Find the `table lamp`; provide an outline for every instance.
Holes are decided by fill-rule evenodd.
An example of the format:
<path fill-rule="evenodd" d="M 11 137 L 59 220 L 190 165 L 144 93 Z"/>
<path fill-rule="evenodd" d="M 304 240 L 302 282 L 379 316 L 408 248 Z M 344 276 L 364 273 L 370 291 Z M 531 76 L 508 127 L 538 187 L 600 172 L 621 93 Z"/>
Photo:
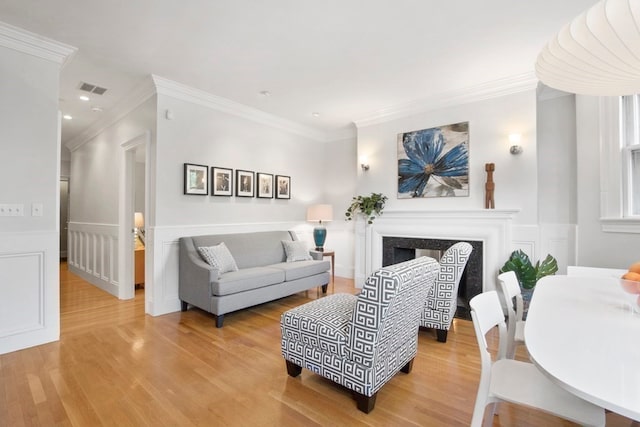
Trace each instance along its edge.
<path fill-rule="evenodd" d="M 307 211 L 307 221 L 313 222 L 318 221 L 318 226 L 315 227 L 313 231 L 313 236 L 317 251 L 324 251 L 323 247 L 326 239 L 326 229 L 322 223 L 333 220 L 333 212 L 332 205 L 326 204 L 317 204 L 309 207 Z"/>
<path fill-rule="evenodd" d="M 144 218 L 142 213 L 140 212 L 135 212 L 134 217 L 135 236 L 140 237 L 140 236 L 144 236 Z"/>

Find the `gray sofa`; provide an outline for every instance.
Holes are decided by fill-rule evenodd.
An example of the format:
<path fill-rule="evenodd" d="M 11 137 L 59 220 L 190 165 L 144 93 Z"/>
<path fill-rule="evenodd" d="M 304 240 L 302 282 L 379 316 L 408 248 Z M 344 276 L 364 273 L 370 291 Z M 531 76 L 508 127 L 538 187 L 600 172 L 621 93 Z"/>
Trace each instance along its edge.
<path fill-rule="evenodd" d="M 294 232 L 286 231 L 268 231 L 263 232 L 194 236 L 180 238 L 179 273 L 179 295 L 182 311 L 186 311 L 189 304 L 216 315 L 216 327 L 222 328 L 225 314 L 320 286 L 325 294 L 329 280 L 330 262 L 319 259 L 291 262 L 286 262 L 286 255 L 282 240 L 293 241 L 298 239 Z M 217 245 L 224 242 L 231 253 L 239 270 L 221 273 L 202 259 L 197 248 Z"/>

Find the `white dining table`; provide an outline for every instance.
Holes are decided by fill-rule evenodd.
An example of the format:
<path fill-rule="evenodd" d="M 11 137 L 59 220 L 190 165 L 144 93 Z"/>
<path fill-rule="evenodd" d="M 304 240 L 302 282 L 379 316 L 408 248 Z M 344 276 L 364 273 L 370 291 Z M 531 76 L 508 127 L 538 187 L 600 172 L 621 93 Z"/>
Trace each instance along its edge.
<path fill-rule="evenodd" d="M 555 383 L 583 399 L 637 421 L 640 421 L 640 315 L 632 310 L 630 298 L 626 298 L 617 278 L 609 277 L 558 276 L 543 277 L 536 286 L 528 312 L 525 327 L 525 342 L 532 362 Z"/>

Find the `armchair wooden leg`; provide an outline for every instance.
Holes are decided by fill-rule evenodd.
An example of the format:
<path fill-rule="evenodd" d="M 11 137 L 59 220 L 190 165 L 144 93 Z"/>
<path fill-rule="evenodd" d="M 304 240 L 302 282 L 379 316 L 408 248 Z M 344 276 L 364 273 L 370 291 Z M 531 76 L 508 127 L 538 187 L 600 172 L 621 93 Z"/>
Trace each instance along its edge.
<path fill-rule="evenodd" d="M 326 284 L 321 286 L 322 290 L 322 293 L 325 294 L 327 293 L 328 285 L 329 284 Z"/>
<path fill-rule="evenodd" d="M 222 328 L 223 326 L 224 319 L 224 315 L 216 315 L 216 327 L 218 328 Z"/>
<path fill-rule="evenodd" d="M 445 343 L 447 339 L 447 335 L 448 331 L 446 330 L 441 329 L 437 329 L 436 331 L 437 337 L 437 341 Z"/>
<path fill-rule="evenodd" d="M 293 377 L 297 377 L 301 373 L 302 369 L 303 368 L 287 360 L 285 360 L 286 362 L 287 372 L 289 376 Z"/>
<path fill-rule="evenodd" d="M 374 409 L 377 393 L 376 393 L 371 396 L 367 396 L 354 391 L 353 394 L 355 400 L 357 404 L 357 408 L 361 411 L 368 414 Z"/>
<path fill-rule="evenodd" d="M 188 309 L 188 303 L 184 301 L 180 301 L 181 303 L 181 310 L 182 312 L 186 312 Z"/>
<path fill-rule="evenodd" d="M 414 359 L 411 359 L 401 370 L 402 372 L 407 374 L 411 372 Z"/>

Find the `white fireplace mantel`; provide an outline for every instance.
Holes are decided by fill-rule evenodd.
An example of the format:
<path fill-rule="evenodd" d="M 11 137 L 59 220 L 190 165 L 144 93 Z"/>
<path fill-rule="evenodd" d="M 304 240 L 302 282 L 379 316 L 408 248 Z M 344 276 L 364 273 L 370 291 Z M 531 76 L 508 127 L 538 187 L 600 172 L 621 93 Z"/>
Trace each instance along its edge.
<path fill-rule="evenodd" d="M 356 224 L 356 239 L 355 279 L 356 285 L 361 287 L 368 276 L 382 266 L 382 237 L 405 237 L 414 238 L 481 241 L 483 245 L 483 291 L 495 289 L 495 278 L 499 269 L 510 254 L 512 235 L 512 222 L 520 209 L 479 209 L 477 210 L 466 210 L 394 211 L 388 210 L 374 220 L 373 224 L 368 225 L 364 219 L 359 218 Z"/>

